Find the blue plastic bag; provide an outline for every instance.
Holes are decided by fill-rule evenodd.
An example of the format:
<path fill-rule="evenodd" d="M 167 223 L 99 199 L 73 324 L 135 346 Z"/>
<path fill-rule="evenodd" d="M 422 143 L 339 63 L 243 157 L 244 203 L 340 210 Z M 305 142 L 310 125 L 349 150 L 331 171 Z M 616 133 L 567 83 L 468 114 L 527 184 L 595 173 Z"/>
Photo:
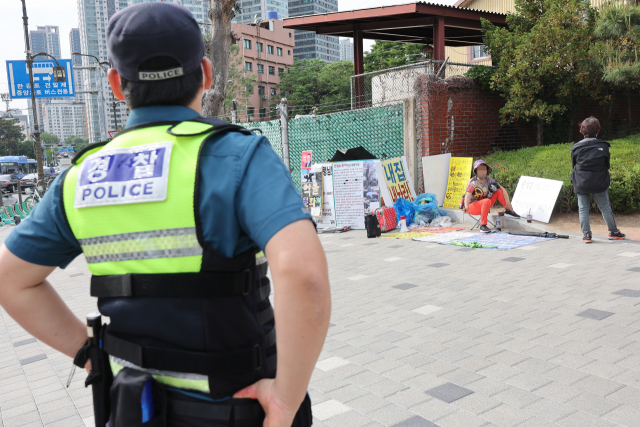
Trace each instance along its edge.
<path fill-rule="evenodd" d="M 406 225 L 409 226 L 414 220 L 415 212 L 415 207 L 413 203 L 403 198 L 398 198 L 394 204 L 394 210 L 395 208 L 398 224 L 402 215 L 404 216 L 406 221 Z"/>
<path fill-rule="evenodd" d="M 431 193 L 423 193 L 418 196 L 413 203 L 415 212 L 416 221 L 421 221 L 429 223 L 434 219 L 442 216 L 446 216 L 447 213 L 438 208 L 438 202 L 436 196 Z"/>

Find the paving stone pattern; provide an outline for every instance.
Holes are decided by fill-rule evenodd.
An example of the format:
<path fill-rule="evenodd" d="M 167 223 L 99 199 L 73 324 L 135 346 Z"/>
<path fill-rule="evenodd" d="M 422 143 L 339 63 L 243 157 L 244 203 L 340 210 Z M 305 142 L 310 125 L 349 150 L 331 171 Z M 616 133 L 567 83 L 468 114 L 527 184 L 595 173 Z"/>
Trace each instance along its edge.
<path fill-rule="evenodd" d="M 314 413 L 314 427 L 396 426 L 401 427 L 451 427 L 640 426 L 640 275 L 640 247 L 619 242 L 584 245 L 579 238 L 547 242 L 509 251 L 509 257 L 502 258 L 485 249 L 468 250 L 431 243 L 367 238 L 364 231 L 350 231 L 348 236 L 327 233 L 319 236 L 327 250 L 332 288 L 333 310 L 328 336 L 309 387 Z M 65 387 L 72 360 L 34 339 L 1 310 L 0 325 L 0 426 L 93 426 L 90 390 L 84 388 L 85 373 L 77 371 L 69 388 Z M 55 270 L 49 280 L 80 319 L 95 308 L 95 300 L 89 296 L 89 274 L 82 256 L 64 270 Z M 0 241 L 11 231 L 0 228 Z M 353 246 L 342 248 L 345 236 Z"/>
<path fill-rule="evenodd" d="M 356 238 L 348 249 L 339 249 L 340 235 L 325 234 L 319 237 L 327 249 L 332 288 L 333 310 L 329 334 L 310 385 L 313 406 L 322 409 L 313 426 L 347 427 L 356 426 L 438 427 L 461 426 L 541 427 L 640 426 L 640 275 L 640 247 L 619 242 L 584 245 L 579 238 L 556 240 L 510 250 L 506 257 L 484 249 L 464 249 L 431 243 L 367 238 L 364 232 L 351 231 Z"/>

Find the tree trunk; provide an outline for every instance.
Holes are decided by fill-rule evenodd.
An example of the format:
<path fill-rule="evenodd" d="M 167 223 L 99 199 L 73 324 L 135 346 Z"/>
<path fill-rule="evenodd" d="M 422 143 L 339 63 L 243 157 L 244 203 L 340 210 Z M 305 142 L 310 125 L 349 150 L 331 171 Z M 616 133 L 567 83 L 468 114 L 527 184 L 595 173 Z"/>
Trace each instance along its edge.
<path fill-rule="evenodd" d="M 211 61 L 213 66 L 212 81 L 212 86 L 210 90 L 205 91 L 203 98 L 203 116 L 208 117 L 212 117 L 223 118 L 224 113 L 223 109 L 225 96 L 225 88 L 228 77 L 229 57 L 233 36 L 231 30 L 231 21 L 235 15 L 236 0 L 209 0 L 209 10 L 208 15 L 212 23 L 211 30 L 211 38 L 208 42 L 208 56 Z"/>
<path fill-rule="evenodd" d="M 569 110 L 569 124 L 567 132 L 567 141 L 565 142 L 572 142 L 573 140 L 573 129 L 575 121 L 575 104 L 573 99 L 572 98 Z"/>
<path fill-rule="evenodd" d="M 628 87 L 626 91 L 627 103 L 627 128 L 630 130 L 632 127 L 632 112 L 631 108 L 632 104 L 631 99 L 631 93 L 629 88 Z"/>
<path fill-rule="evenodd" d="M 543 137 L 544 123 L 543 119 L 539 116 L 538 115 L 537 128 L 537 145 L 542 147 L 543 143 Z"/>

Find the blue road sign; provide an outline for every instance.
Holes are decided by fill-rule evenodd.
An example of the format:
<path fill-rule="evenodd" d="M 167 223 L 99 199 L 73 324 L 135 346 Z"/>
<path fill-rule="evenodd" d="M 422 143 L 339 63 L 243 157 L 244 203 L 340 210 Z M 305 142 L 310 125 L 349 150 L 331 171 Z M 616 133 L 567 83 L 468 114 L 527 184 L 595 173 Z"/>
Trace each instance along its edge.
<path fill-rule="evenodd" d="M 53 68 L 57 63 L 52 59 L 34 61 L 33 66 L 34 89 L 36 98 L 50 98 L 71 97 L 75 97 L 74 78 L 72 64 L 72 60 L 64 59 L 59 59 L 58 63 L 66 69 L 67 82 L 55 82 L 53 75 Z M 9 83 L 10 95 L 12 99 L 31 99 L 31 89 L 28 68 L 25 60 L 8 61 L 7 62 L 7 72 Z"/>

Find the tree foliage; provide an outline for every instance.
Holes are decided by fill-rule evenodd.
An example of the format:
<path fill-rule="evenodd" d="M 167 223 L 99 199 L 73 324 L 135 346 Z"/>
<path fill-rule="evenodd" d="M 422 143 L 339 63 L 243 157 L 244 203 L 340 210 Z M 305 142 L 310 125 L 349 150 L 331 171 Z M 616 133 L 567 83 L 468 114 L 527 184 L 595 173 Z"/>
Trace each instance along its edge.
<path fill-rule="evenodd" d="M 45 132 L 40 133 L 40 139 L 43 144 L 48 145 L 56 145 L 60 143 L 60 139 L 57 135 Z"/>
<path fill-rule="evenodd" d="M 24 142 L 24 136 L 18 124 L 18 119 L 6 118 L 8 119 L 0 119 L 0 156 L 18 156 L 16 155 L 24 156 L 35 159 L 35 152 L 33 142 L 28 140 Z"/>
<path fill-rule="evenodd" d="M 67 138 L 64 143 L 67 145 L 72 145 L 76 153 L 83 149 L 85 147 L 89 144 L 89 139 L 87 138 L 83 138 L 79 136 L 75 136 L 74 135 L 67 137 Z"/>
<path fill-rule="evenodd" d="M 0 119 L 0 142 L 3 146 L 12 144 L 16 144 L 20 142 L 24 139 L 24 136 L 21 129 L 18 124 L 18 119 L 7 118 L 3 119 Z"/>
<path fill-rule="evenodd" d="M 422 52 L 423 45 L 417 44 L 386 41 L 380 40 L 376 40 L 370 51 L 364 54 L 364 71 L 369 72 L 401 66 L 413 62 L 430 58 L 431 56 Z"/>
<path fill-rule="evenodd" d="M 596 11 L 589 3 L 581 0 L 515 0 L 515 13 L 507 16 L 508 29 L 495 26 L 487 20 L 482 20 L 485 42 L 497 68 L 491 86 L 505 95 L 506 102 L 501 111 L 503 122 L 535 120 L 537 126 L 537 143 L 542 146 L 544 124 L 550 122 L 554 117 L 565 113 L 576 97 L 585 93 L 593 83 L 589 57 L 595 23 Z"/>
<path fill-rule="evenodd" d="M 338 61 L 330 64 L 320 60 L 305 60 L 294 62 L 281 77 L 277 88 L 284 92 L 290 107 L 290 114 L 293 116 L 297 114 L 320 114 L 341 109 L 349 108 L 351 95 L 350 80 L 353 70 L 353 63 L 349 61 Z"/>
<path fill-rule="evenodd" d="M 638 87 L 640 83 L 640 5 L 616 2 L 603 5 L 597 20 L 594 32 L 596 41 L 592 49 L 592 56 L 600 68 L 603 75 L 602 80 L 620 89 L 627 89 L 631 86 Z"/>
<path fill-rule="evenodd" d="M 255 74 L 250 72 L 245 74 L 242 61 L 242 56 L 239 45 L 235 44 L 230 47 L 228 79 L 224 103 L 224 112 L 226 117 L 230 119 L 233 106 L 233 99 L 237 101 L 239 110 L 246 110 L 250 105 L 249 97 L 253 94 L 257 79 Z"/>

